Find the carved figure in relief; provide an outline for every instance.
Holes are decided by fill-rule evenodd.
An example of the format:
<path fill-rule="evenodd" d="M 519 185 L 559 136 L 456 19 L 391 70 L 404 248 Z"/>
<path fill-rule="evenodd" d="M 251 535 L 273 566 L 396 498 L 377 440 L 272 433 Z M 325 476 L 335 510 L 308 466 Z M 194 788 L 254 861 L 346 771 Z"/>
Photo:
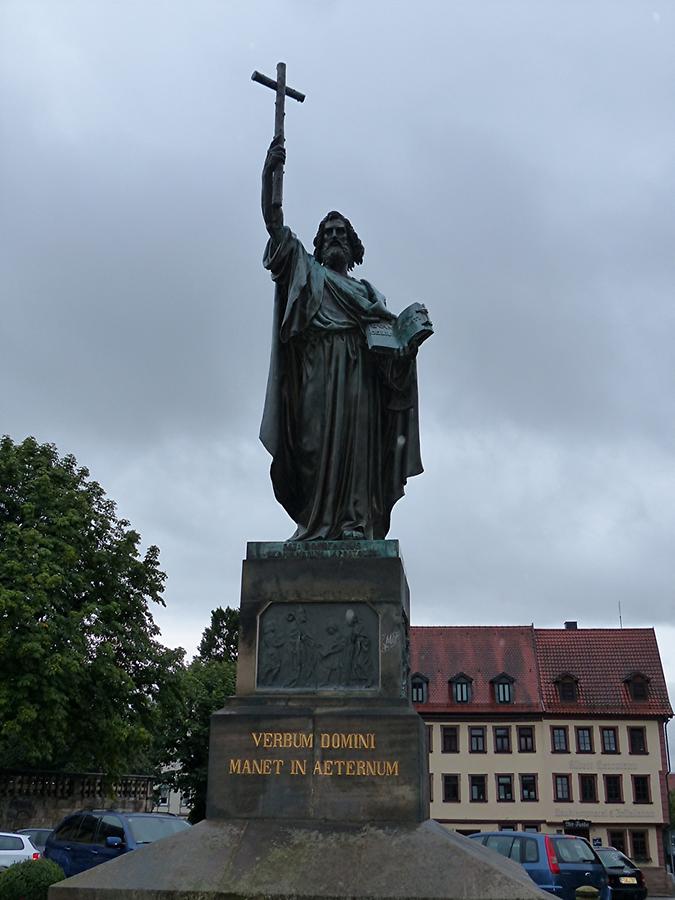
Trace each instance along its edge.
<path fill-rule="evenodd" d="M 283 666 L 284 672 L 284 683 L 290 687 L 308 685 L 312 683 L 317 660 L 317 654 L 315 642 L 308 631 L 306 610 L 299 605 L 295 610 L 286 614 L 286 633 L 285 637 Z"/>
<path fill-rule="evenodd" d="M 331 620 L 326 627 L 327 638 L 323 641 L 319 653 L 320 657 L 317 670 L 319 686 L 336 686 L 342 683 L 343 679 L 344 659 L 344 652 L 347 645 L 347 639 L 340 632 L 336 623 Z"/>
<path fill-rule="evenodd" d="M 356 612 L 350 608 L 346 614 L 347 624 L 351 631 L 348 678 L 350 682 L 363 686 L 369 686 L 372 682 L 373 678 L 371 642 Z"/>
<path fill-rule="evenodd" d="M 264 682 L 272 684 L 277 680 L 281 670 L 282 660 L 281 648 L 283 648 L 285 641 L 283 637 L 277 634 L 277 630 L 274 622 L 267 622 L 263 628 L 262 641 L 263 652 L 262 656 L 261 677 Z"/>

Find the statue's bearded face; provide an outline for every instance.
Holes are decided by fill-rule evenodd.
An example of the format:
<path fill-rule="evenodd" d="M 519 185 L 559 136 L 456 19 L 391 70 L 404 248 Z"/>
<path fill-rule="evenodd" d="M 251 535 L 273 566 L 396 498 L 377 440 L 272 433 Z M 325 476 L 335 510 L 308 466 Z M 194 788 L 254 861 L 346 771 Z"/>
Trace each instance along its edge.
<path fill-rule="evenodd" d="M 325 225 L 321 250 L 323 263 L 330 268 L 338 270 L 345 270 L 351 267 L 353 261 L 346 224 L 342 218 L 328 219 Z"/>

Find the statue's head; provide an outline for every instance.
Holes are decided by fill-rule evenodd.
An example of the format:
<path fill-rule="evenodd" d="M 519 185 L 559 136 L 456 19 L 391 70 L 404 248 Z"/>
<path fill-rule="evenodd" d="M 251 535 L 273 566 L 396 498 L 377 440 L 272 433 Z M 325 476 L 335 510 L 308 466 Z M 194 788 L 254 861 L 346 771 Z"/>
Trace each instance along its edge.
<path fill-rule="evenodd" d="M 331 268 L 338 269 L 344 268 L 341 263 L 344 259 L 344 267 L 348 271 L 363 261 L 364 247 L 349 220 L 337 211 L 333 210 L 327 214 L 320 224 L 314 240 L 314 256 L 317 261 Z"/>

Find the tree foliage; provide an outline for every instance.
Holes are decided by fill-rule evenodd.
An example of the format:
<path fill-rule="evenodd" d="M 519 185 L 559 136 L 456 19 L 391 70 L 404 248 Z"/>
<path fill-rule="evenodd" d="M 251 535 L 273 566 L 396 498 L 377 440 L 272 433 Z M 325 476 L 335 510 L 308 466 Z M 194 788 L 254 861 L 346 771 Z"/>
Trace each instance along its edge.
<path fill-rule="evenodd" d="M 198 655 L 186 669 L 182 682 L 182 708 L 180 716 L 167 721 L 164 731 L 166 747 L 163 759 L 168 769 L 164 776 L 165 781 L 181 792 L 184 800 L 191 808 L 190 821 L 194 823 L 204 818 L 206 809 L 206 798 L 210 716 L 223 706 L 227 697 L 235 692 L 239 612 L 228 607 L 225 611 L 220 607 L 212 611 L 210 625 L 204 630 Z"/>
<path fill-rule="evenodd" d="M 166 575 L 159 569 L 159 550 L 153 545 L 141 556 L 139 534 L 115 514 L 115 505 L 72 455 L 59 458 L 56 448 L 29 438 L 16 445 L 6 436 L 0 442 L 0 671 L 0 756 L 5 766 L 100 771 L 113 774 L 142 765 L 152 750 L 159 717 L 178 704 L 183 651 L 166 649 L 157 640 L 159 630 L 150 612 L 150 603 L 163 603 L 161 596 Z"/>
<path fill-rule="evenodd" d="M 204 631 L 198 649 L 198 657 L 203 660 L 214 660 L 235 662 L 237 658 L 238 646 L 239 610 L 228 607 L 225 609 L 218 607 L 211 612 L 211 623 Z"/>

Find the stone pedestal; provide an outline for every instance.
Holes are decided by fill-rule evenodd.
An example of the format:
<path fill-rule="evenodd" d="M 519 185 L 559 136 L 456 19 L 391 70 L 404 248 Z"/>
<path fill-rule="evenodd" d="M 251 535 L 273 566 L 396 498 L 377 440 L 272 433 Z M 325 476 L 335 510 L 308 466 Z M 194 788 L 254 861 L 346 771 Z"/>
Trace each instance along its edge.
<path fill-rule="evenodd" d="M 246 817 L 309 821 L 367 823 L 417 823 L 428 818 L 428 774 L 422 722 L 408 701 L 408 588 L 396 541 L 312 544 L 249 544 L 242 580 L 240 646 L 237 677 L 237 696 L 212 717 L 207 817 L 211 820 Z"/>
<path fill-rule="evenodd" d="M 429 821 L 427 757 L 423 726 L 408 697 L 408 644 L 409 592 L 396 541 L 278 544 L 250 544 L 243 567 L 237 695 L 212 717 L 206 821 L 184 832 L 85 872 L 50 889 L 50 900 L 209 900 L 319 898 L 443 898 L 525 900 L 543 896 L 520 866 Z"/>

